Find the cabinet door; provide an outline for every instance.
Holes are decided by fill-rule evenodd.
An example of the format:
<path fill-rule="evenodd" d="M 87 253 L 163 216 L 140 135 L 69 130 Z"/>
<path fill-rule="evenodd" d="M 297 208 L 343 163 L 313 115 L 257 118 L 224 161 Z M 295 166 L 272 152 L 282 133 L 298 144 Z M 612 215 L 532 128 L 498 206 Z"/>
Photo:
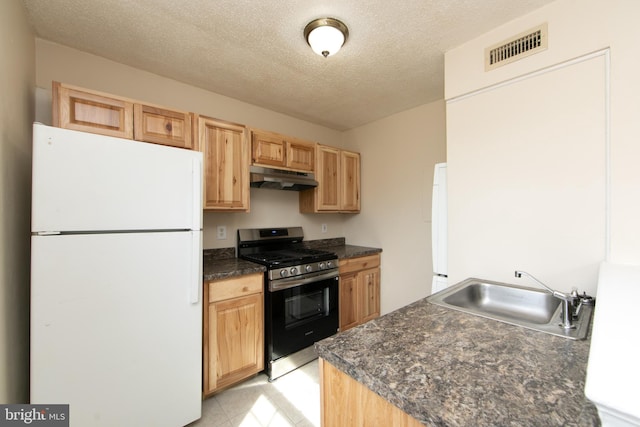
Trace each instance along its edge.
<path fill-rule="evenodd" d="M 358 314 L 358 304 L 359 300 L 358 293 L 358 282 L 356 273 L 340 275 L 339 290 L 339 316 L 340 330 L 343 331 L 355 326 L 359 323 Z"/>
<path fill-rule="evenodd" d="M 313 171 L 315 164 L 315 144 L 302 141 L 286 140 L 286 147 L 287 151 L 286 158 L 286 166 L 292 169 L 306 171 Z"/>
<path fill-rule="evenodd" d="M 360 294 L 360 306 L 359 321 L 363 323 L 380 316 L 380 268 L 373 268 L 375 269 L 364 270 L 358 274 L 358 290 Z"/>
<path fill-rule="evenodd" d="M 340 164 L 342 180 L 341 189 L 341 210 L 351 212 L 360 212 L 360 154 L 346 151 L 342 151 L 341 154 Z"/>
<path fill-rule="evenodd" d="M 249 152 L 247 132 L 244 126 L 204 117 L 198 117 L 198 149 L 203 153 L 204 165 L 204 195 L 203 206 L 205 210 L 232 211 L 249 211 Z"/>
<path fill-rule="evenodd" d="M 262 370 L 264 365 L 263 354 L 263 294 L 261 293 L 210 304 L 208 316 L 209 320 L 208 337 L 209 359 L 206 367 L 209 371 L 208 379 L 209 383 L 204 393 L 225 387 Z"/>
<path fill-rule="evenodd" d="M 277 166 L 284 167 L 286 160 L 286 153 L 284 141 L 279 135 L 263 132 L 252 131 L 252 160 L 254 164 L 269 166 Z"/>
<path fill-rule="evenodd" d="M 148 105 L 140 104 L 134 104 L 134 136 L 136 140 L 189 149 L 193 148 L 191 116 L 190 113 L 164 109 Z"/>
<path fill-rule="evenodd" d="M 340 171 L 340 150 L 332 147 L 318 145 L 317 156 L 318 154 L 318 160 L 316 172 L 319 184 L 316 189 L 317 205 L 317 210 L 331 210 L 336 211 L 340 209 L 340 190 L 341 186 Z"/>
<path fill-rule="evenodd" d="M 53 126 L 69 129 L 117 137 L 129 139 L 133 139 L 133 101 L 97 92 L 89 91 L 60 83 L 55 81 L 53 85 L 52 122 Z"/>

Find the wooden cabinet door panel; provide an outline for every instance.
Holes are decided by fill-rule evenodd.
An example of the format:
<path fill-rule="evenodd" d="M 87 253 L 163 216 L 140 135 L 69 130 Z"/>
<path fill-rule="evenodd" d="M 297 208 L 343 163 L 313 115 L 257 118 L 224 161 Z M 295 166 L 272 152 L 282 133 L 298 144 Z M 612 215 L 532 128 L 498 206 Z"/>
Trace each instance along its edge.
<path fill-rule="evenodd" d="M 286 165 L 288 168 L 305 171 L 313 171 L 315 164 L 315 145 L 313 144 L 296 141 L 286 141 L 286 147 L 287 151 L 286 158 Z"/>
<path fill-rule="evenodd" d="M 209 305 L 209 347 L 210 351 L 209 364 L 209 390 L 222 388 L 234 383 L 241 379 L 256 373 L 263 369 L 263 301 L 262 294 L 256 294 L 244 297 L 231 299 Z"/>
<path fill-rule="evenodd" d="M 321 394 L 321 426 L 326 427 L 365 426 L 424 427 L 424 425 L 406 413 L 349 376 L 336 368 L 320 357 L 319 362 L 320 390 Z"/>
<path fill-rule="evenodd" d="M 340 330 L 343 331 L 355 326 L 359 323 L 358 308 L 359 304 L 357 274 L 341 274 L 339 284 L 339 316 Z"/>
<path fill-rule="evenodd" d="M 286 158 L 286 151 L 284 146 L 284 142 L 279 136 L 254 131 L 252 135 L 252 157 L 253 163 L 269 166 L 285 166 Z"/>
<path fill-rule="evenodd" d="M 147 105 L 139 104 L 134 104 L 134 136 L 136 140 L 189 149 L 193 149 L 192 130 L 192 118 L 191 113 L 169 110 Z"/>
<path fill-rule="evenodd" d="M 363 323 L 380 316 L 380 268 L 376 268 L 374 269 L 366 270 L 359 273 L 358 278 L 358 285 L 361 299 L 360 310 L 360 322 Z"/>
<path fill-rule="evenodd" d="M 90 91 L 85 91 L 75 87 L 62 84 L 54 81 L 53 85 L 52 122 L 53 126 L 69 129 L 129 139 L 133 139 L 133 103 L 126 99 Z"/>
<path fill-rule="evenodd" d="M 342 151 L 341 154 L 341 168 L 342 184 L 340 188 L 342 192 L 341 197 L 341 211 L 360 211 L 360 155 L 357 153 Z"/>
<path fill-rule="evenodd" d="M 248 142 L 245 127 L 199 116 L 198 122 L 199 126 L 198 134 L 199 150 L 203 152 L 204 170 L 204 194 L 203 207 L 207 210 L 242 211 L 249 211 L 249 160 Z"/>
<path fill-rule="evenodd" d="M 339 163 L 340 159 L 339 150 L 331 147 L 323 146 L 319 146 L 318 152 L 319 160 L 316 172 L 319 183 L 317 190 L 318 204 L 318 210 L 340 210 L 340 189 L 341 183 L 340 176 Z"/>

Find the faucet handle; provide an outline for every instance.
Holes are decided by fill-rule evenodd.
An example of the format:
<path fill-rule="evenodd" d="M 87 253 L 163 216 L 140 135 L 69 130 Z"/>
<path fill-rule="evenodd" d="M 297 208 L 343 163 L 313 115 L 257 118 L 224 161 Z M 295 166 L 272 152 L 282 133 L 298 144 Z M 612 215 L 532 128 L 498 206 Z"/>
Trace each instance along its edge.
<path fill-rule="evenodd" d="M 586 294 L 586 292 L 583 292 L 583 294 L 579 296 L 581 304 L 588 305 L 595 305 L 595 298 L 591 296 Z"/>

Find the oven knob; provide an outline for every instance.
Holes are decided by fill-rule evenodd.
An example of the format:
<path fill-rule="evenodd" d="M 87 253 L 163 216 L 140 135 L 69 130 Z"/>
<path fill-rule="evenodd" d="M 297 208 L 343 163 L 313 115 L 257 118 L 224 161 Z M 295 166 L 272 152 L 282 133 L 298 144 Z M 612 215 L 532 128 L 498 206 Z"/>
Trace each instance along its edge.
<path fill-rule="evenodd" d="M 291 275 L 295 275 L 298 274 L 298 270 L 297 267 L 292 267 L 290 271 Z"/>
<path fill-rule="evenodd" d="M 288 271 L 285 269 L 284 269 L 280 271 L 280 276 L 282 277 L 286 277 L 288 275 Z"/>
<path fill-rule="evenodd" d="M 308 272 L 312 272 L 313 269 L 311 265 L 306 265 L 305 267 L 305 271 Z"/>
<path fill-rule="evenodd" d="M 327 261 L 327 268 L 332 268 L 333 266 L 333 262 L 331 261 Z"/>
<path fill-rule="evenodd" d="M 325 269 L 325 264 L 324 262 L 320 262 L 318 265 L 318 266 L 320 270 Z"/>

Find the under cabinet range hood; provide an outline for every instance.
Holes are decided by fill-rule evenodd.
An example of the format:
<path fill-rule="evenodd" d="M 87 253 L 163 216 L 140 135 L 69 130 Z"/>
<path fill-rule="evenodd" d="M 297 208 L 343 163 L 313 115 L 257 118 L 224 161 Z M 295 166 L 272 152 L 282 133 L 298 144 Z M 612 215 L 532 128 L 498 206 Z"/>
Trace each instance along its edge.
<path fill-rule="evenodd" d="M 256 188 L 265 188 L 281 190 L 297 191 L 301 191 L 317 187 L 318 183 L 315 179 L 313 172 L 299 172 L 255 166 L 250 166 L 250 186 Z"/>

